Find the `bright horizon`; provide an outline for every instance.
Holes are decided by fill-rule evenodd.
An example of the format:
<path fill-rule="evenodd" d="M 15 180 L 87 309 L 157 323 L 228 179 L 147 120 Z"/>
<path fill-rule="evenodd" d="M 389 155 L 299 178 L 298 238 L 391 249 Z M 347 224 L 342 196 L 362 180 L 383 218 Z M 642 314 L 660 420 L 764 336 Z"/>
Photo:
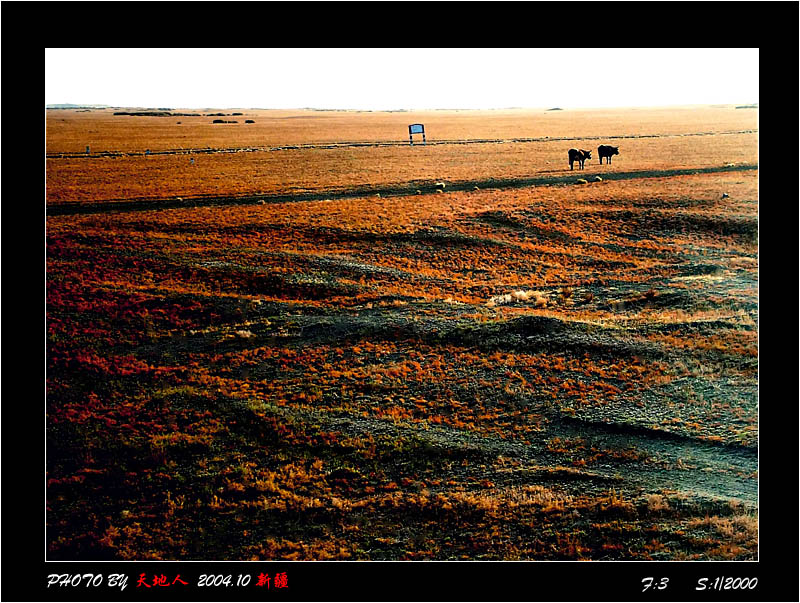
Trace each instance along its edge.
<path fill-rule="evenodd" d="M 117 107 L 219 108 L 393 110 L 545 108 L 579 109 L 758 103 L 759 49 L 573 49 L 417 48 L 155 49 L 109 49 L 49 48 L 45 50 L 45 104 L 103 105 Z"/>

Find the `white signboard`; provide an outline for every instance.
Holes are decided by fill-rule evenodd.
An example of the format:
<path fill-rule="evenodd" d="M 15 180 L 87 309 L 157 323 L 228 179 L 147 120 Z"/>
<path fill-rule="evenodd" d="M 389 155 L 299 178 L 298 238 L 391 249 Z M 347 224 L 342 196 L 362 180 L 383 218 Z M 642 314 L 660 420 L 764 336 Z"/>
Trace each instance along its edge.
<path fill-rule="evenodd" d="M 410 144 L 413 145 L 413 134 L 422 134 L 424 144 L 426 143 L 424 125 L 422 124 L 410 124 L 409 127 L 409 136 Z"/>

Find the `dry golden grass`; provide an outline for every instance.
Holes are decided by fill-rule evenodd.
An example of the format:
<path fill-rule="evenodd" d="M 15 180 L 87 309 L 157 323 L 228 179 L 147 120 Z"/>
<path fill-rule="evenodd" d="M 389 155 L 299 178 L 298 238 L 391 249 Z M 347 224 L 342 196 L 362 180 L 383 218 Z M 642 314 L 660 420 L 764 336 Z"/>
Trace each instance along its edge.
<path fill-rule="evenodd" d="M 286 113 L 257 119 L 257 124 L 189 125 L 187 120 L 209 120 L 213 118 L 182 118 L 182 125 L 174 124 L 173 118 L 112 116 L 107 113 L 48 112 L 47 154 L 62 152 L 82 153 L 88 143 L 92 152 L 203 148 L 239 148 L 366 140 L 406 142 L 406 124 L 431 118 L 429 140 L 497 139 L 621 135 L 670 135 L 666 138 L 625 138 L 617 141 L 621 149 L 612 166 L 600 166 L 596 159 L 589 161 L 580 176 L 618 171 L 719 167 L 728 164 L 751 164 L 757 161 L 756 133 L 685 136 L 673 135 L 754 130 L 753 112 L 730 109 L 642 111 L 633 122 L 626 111 L 542 113 L 469 112 L 420 114 L 370 113 Z M 567 151 L 576 141 L 554 141 L 415 146 L 322 148 L 192 155 L 165 155 L 47 159 L 47 200 L 49 204 L 135 198 L 291 193 L 417 182 L 460 181 L 569 175 Z M 603 141 L 587 140 L 580 143 L 593 148 Z"/>
<path fill-rule="evenodd" d="M 753 559 L 757 553 L 756 495 L 758 174 L 754 168 L 705 173 L 700 168 L 757 162 L 756 133 L 697 136 L 627 139 L 611 166 L 589 163 L 583 175 L 604 174 L 603 182 L 452 189 L 457 180 L 567 176 L 566 141 L 290 150 L 198 155 L 192 167 L 186 155 L 47 159 L 48 204 L 152 197 L 317 191 L 319 200 L 47 217 L 48 554 L 57 559 L 400 559 Z M 672 134 L 748 129 L 755 112 L 712 110 L 523 113 L 377 114 L 289 112 L 256 115 L 257 126 L 186 126 L 202 144 L 227 147 L 263 139 L 282 144 L 365 138 L 402 140 L 411 120 L 434 125 L 430 139 L 530 135 Z M 97 118 L 97 113 L 48 113 L 48 148 L 83 151 L 82 129 L 93 129 L 112 149 L 174 148 L 182 143 L 168 118 Z M 336 197 L 326 191 L 419 182 L 448 182 L 438 194 Z M 707 493 L 742 499 L 741 507 L 682 496 L 702 483 Z M 681 435 L 679 450 L 651 431 Z M 649 171 L 627 180 L 604 178 L 614 172 Z M 601 420 L 617 425 L 621 432 L 594 430 Z M 721 458 L 712 441 L 730 446 Z"/>
<path fill-rule="evenodd" d="M 537 109 L 523 110 L 396 112 L 367 112 L 229 109 L 189 110 L 175 109 L 175 112 L 199 113 L 242 112 L 241 116 L 221 118 L 240 122 L 236 124 L 211 124 L 216 117 L 160 117 L 114 116 L 112 109 L 83 112 L 64 110 L 48 110 L 46 114 L 47 153 L 84 152 L 86 144 L 94 151 L 136 151 L 187 148 L 228 148 L 341 142 L 346 141 L 408 141 L 408 124 L 424 123 L 427 141 L 479 139 L 552 138 L 596 136 L 631 136 L 750 130 L 757 128 L 757 112 L 728 108 L 696 107 L 546 111 Z M 254 124 L 244 124 L 245 119 L 254 119 Z"/>

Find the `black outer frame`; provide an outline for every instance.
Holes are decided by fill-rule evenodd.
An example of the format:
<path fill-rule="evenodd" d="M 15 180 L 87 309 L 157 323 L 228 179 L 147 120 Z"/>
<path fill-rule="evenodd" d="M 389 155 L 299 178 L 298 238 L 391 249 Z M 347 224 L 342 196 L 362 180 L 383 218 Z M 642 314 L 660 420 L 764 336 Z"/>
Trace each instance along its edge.
<path fill-rule="evenodd" d="M 6 236 L 6 279 L 6 344 L 6 367 L 15 378 L 6 379 L 5 430 L 3 519 L 5 526 L 2 601 L 196 601 L 200 600 L 399 601 L 798 601 L 797 449 L 796 356 L 774 339 L 778 333 L 795 332 L 785 307 L 794 305 L 794 287 L 786 287 L 786 248 L 797 242 L 794 226 L 797 215 L 798 182 L 793 161 L 772 162 L 771 148 L 795 147 L 797 97 L 797 3 L 749 2 L 731 4 L 655 2 L 636 7 L 639 22 L 650 24 L 612 44 L 670 47 L 677 41 L 697 44 L 759 46 L 764 73 L 773 68 L 763 105 L 770 108 L 759 115 L 759 140 L 764 159 L 759 168 L 760 232 L 759 265 L 767 276 L 761 289 L 765 310 L 759 318 L 760 414 L 760 554 L 757 562 L 164 562 L 46 562 L 44 556 L 43 449 L 41 402 L 44 380 L 30 386 L 31 367 L 43 367 L 40 338 L 18 339 L 8 324 L 42 325 L 44 292 L 42 238 Z M 44 197 L 43 164 L 34 160 L 43 157 L 44 136 L 40 92 L 25 83 L 43 58 L 43 47 L 69 46 L 89 40 L 98 46 L 136 46 L 142 42 L 132 32 L 150 31 L 154 45 L 167 39 L 189 46 L 210 38 L 196 35 L 205 27 L 219 39 L 219 31 L 209 13 L 222 6 L 204 2 L 199 29 L 176 4 L 159 3 L 159 19 L 154 23 L 139 3 L 72 3 L 5 3 L 5 67 L 7 120 L 2 140 L 14 169 L 5 181 L 6 226 L 43 234 L 44 207 L 36 202 Z M 483 46 L 503 46 L 509 38 L 559 46 L 558 30 L 551 30 L 552 40 L 530 37 L 531 22 L 509 24 L 507 11 L 521 6 L 508 3 L 470 3 L 458 17 L 446 11 L 452 38 L 440 30 L 438 41 L 456 46 L 465 42 L 457 33 L 474 30 L 475 18 L 488 33 L 495 25 L 503 39 L 479 39 Z M 623 3 L 584 4 L 538 4 L 535 11 L 542 21 L 560 22 L 581 47 L 601 47 L 609 43 L 601 25 Z M 122 573 L 129 576 L 126 590 L 78 587 L 46 588 L 48 574 Z M 335 10 L 315 7 L 320 24 L 304 24 L 308 41 L 337 45 L 325 23 L 361 12 L 357 4 L 337 3 Z M 698 578 L 719 576 L 758 577 L 756 591 L 696 591 Z M 200 574 L 252 574 L 253 580 L 248 588 L 196 587 Z M 188 583 L 158 590 L 135 587 L 139 574 L 177 576 Z M 287 572 L 287 589 L 254 587 L 257 574 Z M 122 41 L 116 25 L 96 31 L 87 15 L 99 9 L 107 24 L 124 22 L 132 34 Z M 565 70 L 603 69 L 601 50 L 578 65 L 565 59 Z M 643 591 L 642 579 L 669 577 L 668 589 Z M 372 38 L 359 26 L 359 40 L 379 46 L 389 39 L 386 28 Z M 29 48 L 34 33 L 42 33 L 42 48 Z M 26 24 L 29 32 L 23 41 L 12 33 Z M 388 10 L 414 7 L 392 2 L 385 5 Z M 160 17 L 171 8 L 174 24 Z M 284 17 L 291 14 L 291 5 L 284 3 Z M 401 20 L 396 32 L 405 37 Z M 779 227 L 790 223 L 790 235 Z M 345 40 L 337 27 L 335 40 Z M 37 138 L 31 124 L 40 124 Z M 773 266 L 785 269 L 773 276 Z M 261 26 L 253 22 L 253 36 Z"/>

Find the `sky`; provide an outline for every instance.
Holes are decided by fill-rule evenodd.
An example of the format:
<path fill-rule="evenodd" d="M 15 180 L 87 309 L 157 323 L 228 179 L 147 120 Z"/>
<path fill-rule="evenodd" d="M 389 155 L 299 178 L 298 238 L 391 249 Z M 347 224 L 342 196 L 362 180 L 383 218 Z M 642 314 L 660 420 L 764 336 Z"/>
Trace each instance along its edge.
<path fill-rule="evenodd" d="M 109 49 L 49 48 L 45 49 L 45 104 L 99 104 L 118 107 L 328 109 L 387 110 L 537 108 L 586 108 L 758 103 L 758 48 L 749 49 L 533 48 L 342 48 L 196 49 L 167 48 Z"/>

